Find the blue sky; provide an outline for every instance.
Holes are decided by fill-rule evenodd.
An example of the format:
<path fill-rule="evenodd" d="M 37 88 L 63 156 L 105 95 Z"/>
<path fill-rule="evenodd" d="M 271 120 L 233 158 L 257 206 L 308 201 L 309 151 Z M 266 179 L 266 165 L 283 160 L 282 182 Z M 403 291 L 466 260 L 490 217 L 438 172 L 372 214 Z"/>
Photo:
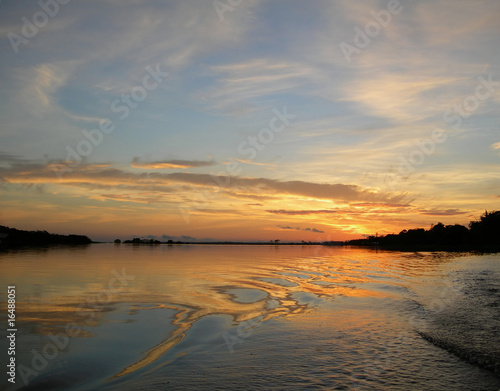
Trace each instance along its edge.
<path fill-rule="evenodd" d="M 438 222 L 465 223 L 499 204 L 500 100 L 499 2 L 489 1 L 270 1 L 138 1 L 128 0 L 19 2 L 3 0 L 0 6 L 0 118 L 1 223 L 21 228 L 83 233 L 97 239 L 143 235 L 230 239 L 343 239 L 376 232 L 387 233 Z M 106 133 L 99 128 L 104 123 L 113 131 Z"/>

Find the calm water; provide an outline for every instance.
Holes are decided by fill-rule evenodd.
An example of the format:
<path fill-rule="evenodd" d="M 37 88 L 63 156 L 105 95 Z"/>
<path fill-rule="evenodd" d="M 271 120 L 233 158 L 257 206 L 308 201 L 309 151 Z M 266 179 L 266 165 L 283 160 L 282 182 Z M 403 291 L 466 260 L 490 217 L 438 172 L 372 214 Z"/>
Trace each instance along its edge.
<path fill-rule="evenodd" d="M 0 388 L 35 390 L 306 390 L 325 389 L 348 390 L 500 390 L 500 254 L 490 255 L 378 252 L 358 249 L 309 246 L 135 246 L 99 244 L 83 248 L 57 248 L 44 251 L 26 251 L 0 254 L 2 311 L 0 318 L 3 332 L 7 329 L 7 285 L 15 285 L 17 297 L 16 384 L 10 385 L 7 374 L 1 375 Z M 0 354 L 2 367 L 6 369 L 8 342 L 2 337 Z"/>

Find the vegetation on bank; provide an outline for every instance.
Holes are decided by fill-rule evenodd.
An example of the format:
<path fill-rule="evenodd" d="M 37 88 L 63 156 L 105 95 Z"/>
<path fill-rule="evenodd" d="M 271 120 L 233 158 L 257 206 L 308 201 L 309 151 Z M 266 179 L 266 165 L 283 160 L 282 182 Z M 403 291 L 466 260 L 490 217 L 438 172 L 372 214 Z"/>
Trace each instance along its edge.
<path fill-rule="evenodd" d="M 22 247 L 31 247 L 55 245 L 84 245 L 92 243 L 91 239 L 83 235 L 70 235 L 52 234 L 45 231 L 26 231 L 4 226 L 0 226 L 0 249 L 4 249 Z"/>
<path fill-rule="evenodd" d="M 403 230 L 398 234 L 390 234 L 383 236 L 370 236 L 364 239 L 351 240 L 344 243 L 349 245 L 372 246 L 377 246 L 385 248 L 435 250 L 500 250 L 500 211 L 488 212 L 486 211 L 478 221 L 471 221 L 467 227 L 458 224 L 452 225 L 445 225 L 441 223 L 434 225 L 428 230 L 422 228 Z"/>
<path fill-rule="evenodd" d="M 146 244 L 150 245 L 155 244 L 161 244 L 161 242 L 157 240 L 151 239 L 147 239 L 135 238 L 131 240 L 126 240 L 122 243 L 129 244 L 137 244 L 135 245 L 142 244 Z M 121 239 L 117 239 L 113 242 L 116 244 L 120 244 L 121 243 Z"/>

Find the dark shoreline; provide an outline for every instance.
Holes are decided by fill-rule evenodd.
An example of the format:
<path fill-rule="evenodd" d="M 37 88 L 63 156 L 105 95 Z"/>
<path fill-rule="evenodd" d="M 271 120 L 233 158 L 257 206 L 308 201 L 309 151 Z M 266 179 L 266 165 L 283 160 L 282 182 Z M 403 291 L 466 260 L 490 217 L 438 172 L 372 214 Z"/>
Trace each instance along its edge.
<path fill-rule="evenodd" d="M 500 252 L 500 245 L 497 246 L 493 245 L 465 246 L 447 246 L 425 245 L 410 245 L 406 246 L 402 245 L 398 246 L 380 246 L 362 245 L 358 245 L 346 244 L 345 247 L 352 247 L 388 251 L 411 252 L 450 252 L 469 253 L 473 252 L 484 253 L 495 253 Z"/>
<path fill-rule="evenodd" d="M 398 234 L 389 234 L 382 236 L 368 236 L 364 238 L 345 241 L 327 241 L 313 242 L 303 240 L 299 242 L 282 242 L 278 239 L 267 241 L 176 241 L 172 240 L 162 241 L 137 237 L 123 241 L 116 239 L 113 243 L 117 245 L 148 246 L 161 245 L 219 245 L 284 246 L 347 246 L 375 250 L 409 252 L 455 252 L 462 253 L 466 252 L 491 253 L 500 252 L 500 211 L 489 212 L 485 211 L 479 220 L 471 221 L 467 227 L 458 224 L 452 225 L 446 225 L 439 223 L 432 225 L 430 229 L 426 230 L 422 228 L 403 230 Z M 46 231 L 25 231 L 0 225 L 0 250 L 31 248 L 43 248 L 51 246 L 79 246 L 97 243 L 86 236 L 73 234 L 69 235 L 53 234 Z"/>
<path fill-rule="evenodd" d="M 67 235 L 49 233 L 46 231 L 28 231 L 11 228 L 4 226 L 0 226 L 0 251 L 4 250 L 33 248 L 42 248 L 61 245 L 66 246 L 79 246 L 91 244 L 92 240 L 86 236 L 73 234 Z"/>

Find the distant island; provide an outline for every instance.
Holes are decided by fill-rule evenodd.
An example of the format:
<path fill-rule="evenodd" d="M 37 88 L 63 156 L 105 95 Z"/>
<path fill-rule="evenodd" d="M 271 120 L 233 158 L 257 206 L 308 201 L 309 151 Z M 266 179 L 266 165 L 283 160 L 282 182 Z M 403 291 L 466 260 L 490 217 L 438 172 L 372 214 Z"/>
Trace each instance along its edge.
<path fill-rule="evenodd" d="M 307 242 L 303 241 L 299 242 L 281 242 L 278 239 L 269 241 L 270 242 L 262 241 L 258 242 L 254 241 L 253 242 L 237 241 L 183 241 L 185 242 L 171 240 L 165 241 L 161 241 L 153 239 L 138 238 L 134 238 L 130 240 L 126 240 L 122 241 L 119 239 L 114 240 L 115 245 L 116 244 L 150 245 L 165 244 L 169 245 L 180 244 L 185 244 L 189 245 L 193 244 L 204 245 L 268 245 L 313 245 L 324 244 L 320 242 Z M 344 242 L 328 242 L 329 244 L 333 244 L 342 245 Z"/>
<path fill-rule="evenodd" d="M 123 243 L 126 244 L 144 245 L 144 244 L 148 245 L 161 244 L 163 243 L 159 241 L 154 239 L 147 239 L 135 238 L 131 240 L 125 240 Z M 122 243 L 121 241 L 120 239 L 116 239 L 113 243 L 118 244 Z M 180 244 L 180 242 L 177 243 Z"/>
<path fill-rule="evenodd" d="M 487 210 L 478 221 L 471 221 L 467 227 L 458 224 L 450 225 L 445 225 L 441 223 L 434 224 L 428 231 L 422 228 L 403 230 L 398 234 L 390 234 L 383 236 L 369 236 L 363 239 L 351 240 L 343 243 L 348 245 L 378 247 L 386 249 L 432 251 L 440 250 L 447 251 L 471 251 L 475 250 L 484 251 L 500 251 L 500 211 L 489 212 Z"/>
<path fill-rule="evenodd" d="M 47 231 L 28 231 L 11 228 L 4 226 L 0 226 L 0 250 L 13 248 L 32 247 L 39 247 L 55 245 L 86 245 L 92 243 L 91 239 L 86 236 L 80 235 L 65 235 L 48 233 Z"/>

